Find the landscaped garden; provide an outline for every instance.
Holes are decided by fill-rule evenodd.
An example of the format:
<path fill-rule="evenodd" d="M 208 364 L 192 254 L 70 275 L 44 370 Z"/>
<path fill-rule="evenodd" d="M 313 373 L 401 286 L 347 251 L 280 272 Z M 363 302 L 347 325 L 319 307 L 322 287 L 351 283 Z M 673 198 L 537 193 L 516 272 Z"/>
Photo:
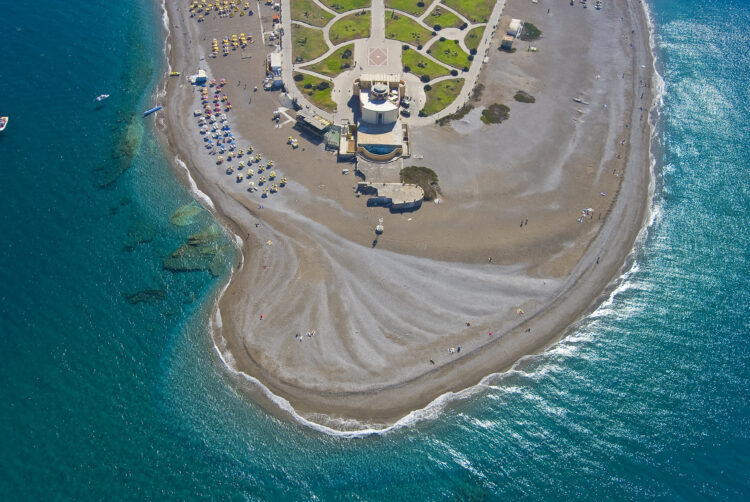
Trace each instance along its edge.
<path fill-rule="evenodd" d="M 479 26 L 469 31 L 466 36 L 464 42 L 466 46 L 469 50 L 477 49 L 480 42 L 485 28 L 484 26 Z"/>
<path fill-rule="evenodd" d="M 426 43 L 432 36 L 431 31 L 425 28 L 409 17 L 398 13 L 394 11 L 386 11 L 385 20 L 385 28 L 386 38 L 397 40 L 412 44 L 416 46 Z"/>
<path fill-rule="evenodd" d="M 426 81 L 442 76 L 446 76 L 450 74 L 450 70 L 438 64 L 416 51 L 410 49 L 402 52 L 402 63 L 405 72 L 409 72 L 421 78 L 427 75 Z"/>
<path fill-rule="evenodd" d="M 486 23 L 495 5 L 497 0 L 441 0 L 445 4 L 458 12 L 473 23 Z"/>
<path fill-rule="evenodd" d="M 344 17 L 334 23 L 329 30 L 329 39 L 334 45 L 356 39 L 369 37 L 370 33 L 371 16 L 369 11 L 362 13 L 358 12 Z"/>
<path fill-rule="evenodd" d="M 419 16 L 427 10 L 435 0 L 385 0 L 385 5 L 387 8 L 391 8 L 403 11 L 411 14 L 417 17 Z"/>
<path fill-rule="evenodd" d="M 292 20 L 297 20 L 312 25 L 321 27 L 325 25 L 335 16 L 321 8 L 311 0 L 291 0 L 291 16 Z"/>
<path fill-rule="evenodd" d="M 460 27 L 464 22 L 457 16 L 448 10 L 443 8 L 437 4 L 434 8 L 424 19 L 425 24 L 432 27 L 437 31 L 440 29 L 454 27 Z"/>
<path fill-rule="evenodd" d="M 457 40 L 450 40 L 441 37 L 441 38 L 430 46 L 428 53 L 438 60 L 446 64 L 454 67 L 458 69 L 468 68 L 472 62 L 469 59 L 469 55 L 460 48 Z"/>
<path fill-rule="evenodd" d="M 419 114 L 423 116 L 428 116 L 438 112 L 443 109 L 454 101 L 460 92 L 464 83 L 464 79 L 459 78 L 455 79 L 450 79 L 442 81 L 433 85 L 425 85 L 426 102 Z"/>
<path fill-rule="evenodd" d="M 337 107 L 331 98 L 331 84 L 329 81 L 306 74 L 295 72 L 293 78 L 300 92 L 304 94 L 310 102 L 321 108 L 331 112 Z"/>
<path fill-rule="evenodd" d="M 312 60 L 324 54 L 328 49 L 324 39 L 323 31 L 313 28 L 306 27 L 296 24 L 292 24 L 292 33 L 293 55 L 294 61 L 298 63 Z"/>
<path fill-rule="evenodd" d="M 306 70 L 313 71 L 333 78 L 350 68 L 353 62 L 353 56 L 354 44 L 348 44 L 338 49 L 326 58 L 312 65 L 305 67 Z"/>
<path fill-rule="evenodd" d="M 331 9 L 339 13 L 344 12 L 351 10 L 367 8 L 371 6 L 371 0 L 320 0 L 323 4 L 327 6 Z"/>

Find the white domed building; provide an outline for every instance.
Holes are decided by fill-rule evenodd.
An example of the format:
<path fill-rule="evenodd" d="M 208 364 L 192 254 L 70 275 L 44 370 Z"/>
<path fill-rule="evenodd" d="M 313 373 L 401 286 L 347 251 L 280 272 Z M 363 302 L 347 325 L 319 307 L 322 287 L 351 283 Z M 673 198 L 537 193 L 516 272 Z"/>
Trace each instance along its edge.
<path fill-rule="evenodd" d="M 406 126 L 399 120 L 400 103 L 405 91 L 405 82 L 396 74 L 362 74 L 359 79 L 355 79 L 353 87 L 354 95 L 359 97 L 360 105 L 360 119 L 357 125 L 357 152 L 370 160 L 383 162 L 391 160 L 402 155 L 407 155 L 408 148 L 406 140 L 407 136 Z"/>

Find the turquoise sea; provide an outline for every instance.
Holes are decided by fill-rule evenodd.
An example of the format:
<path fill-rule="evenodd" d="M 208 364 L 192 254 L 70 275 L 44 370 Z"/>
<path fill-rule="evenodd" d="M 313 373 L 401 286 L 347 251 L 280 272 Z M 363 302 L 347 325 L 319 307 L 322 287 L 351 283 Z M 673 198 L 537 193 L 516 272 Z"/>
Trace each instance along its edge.
<path fill-rule="evenodd" d="M 207 270 L 175 273 L 163 269 L 163 259 L 213 222 L 205 210 L 180 227 L 169 220 L 175 210 L 192 201 L 189 192 L 177 181 L 141 112 L 151 106 L 165 66 L 161 8 L 154 0 L 40 2 L 5 2 L 0 20 L 0 114 L 12 117 L 0 139 L 0 496 L 4 500 L 364 499 L 369 500 L 626 499 L 747 500 L 750 496 L 750 306 L 748 214 L 750 207 L 750 3 L 738 0 L 650 0 L 659 64 L 664 81 L 653 222 L 636 254 L 636 264 L 611 299 L 574 329 L 570 337 L 544 355 L 529 358 L 470 397 L 457 400 L 423 420 L 384 434 L 357 438 L 337 437 L 274 417 L 237 394 L 215 354 L 206 328 L 211 302 L 227 276 L 231 253 Z M 93 98 L 105 91 L 113 96 L 98 107 Z M 223 235 L 212 245 L 224 249 L 230 241 Z"/>

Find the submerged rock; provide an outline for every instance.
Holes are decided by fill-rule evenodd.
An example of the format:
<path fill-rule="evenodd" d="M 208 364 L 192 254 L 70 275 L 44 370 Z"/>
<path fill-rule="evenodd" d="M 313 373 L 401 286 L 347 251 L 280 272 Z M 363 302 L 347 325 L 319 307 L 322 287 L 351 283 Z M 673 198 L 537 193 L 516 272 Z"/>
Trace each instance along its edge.
<path fill-rule="evenodd" d="M 102 188 L 108 187 L 117 181 L 122 174 L 131 167 L 133 158 L 140 146 L 143 130 L 142 124 L 135 113 L 130 113 L 124 122 L 126 124 L 120 128 L 120 133 L 116 144 L 111 151 L 111 161 L 97 168 L 96 171 L 99 186 Z"/>
<path fill-rule="evenodd" d="M 220 244 L 224 237 L 220 227 L 213 223 L 200 232 L 189 236 L 186 244 L 181 246 L 163 260 L 163 267 L 168 270 L 174 272 L 208 271 L 214 276 L 219 276 L 226 270 L 231 246 Z"/>
<path fill-rule="evenodd" d="M 126 301 L 131 304 L 135 304 L 145 302 L 152 302 L 164 299 L 166 296 L 166 291 L 162 289 L 147 289 L 124 295 Z"/>
<path fill-rule="evenodd" d="M 125 249 L 129 251 L 134 249 L 140 244 L 151 242 L 155 236 L 156 232 L 155 228 L 150 225 L 146 220 L 137 220 L 132 223 L 127 232 L 128 238 L 125 245 Z"/>
<path fill-rule="evenodd" d="M 215 224 L 211 224 L 200 232 L 189 236 L 188 239 L 188 244 L 192 246 L 197 246 L 219 242 L 223 235 L 221 228 Z"/>
<path fill-rule="evenodd" d="M 196 215 L 198 215 L 204 209 L 194 201 L 191 203 L 181 206 L 170 216 L 170 222 L 176 226 L 186 226 L 193 223 Z"/>

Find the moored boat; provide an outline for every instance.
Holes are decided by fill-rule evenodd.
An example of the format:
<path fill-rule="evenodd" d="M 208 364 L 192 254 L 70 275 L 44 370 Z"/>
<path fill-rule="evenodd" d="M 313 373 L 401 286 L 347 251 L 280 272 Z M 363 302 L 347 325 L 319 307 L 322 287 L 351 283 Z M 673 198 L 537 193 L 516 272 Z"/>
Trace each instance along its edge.
<path fill-rule="evenodd" d="M 2 132 L 6 127 L 8 123 L 9 119 L 9 117 L 5 116 L 1 117 L 0 118 L 0 132 Z"/>
<path fill-rule="evenodd" d="M 110 97 L 110 95 L 108 94 L 101 94 L 94 99 L 99 102 L 100 102 Z"/>

